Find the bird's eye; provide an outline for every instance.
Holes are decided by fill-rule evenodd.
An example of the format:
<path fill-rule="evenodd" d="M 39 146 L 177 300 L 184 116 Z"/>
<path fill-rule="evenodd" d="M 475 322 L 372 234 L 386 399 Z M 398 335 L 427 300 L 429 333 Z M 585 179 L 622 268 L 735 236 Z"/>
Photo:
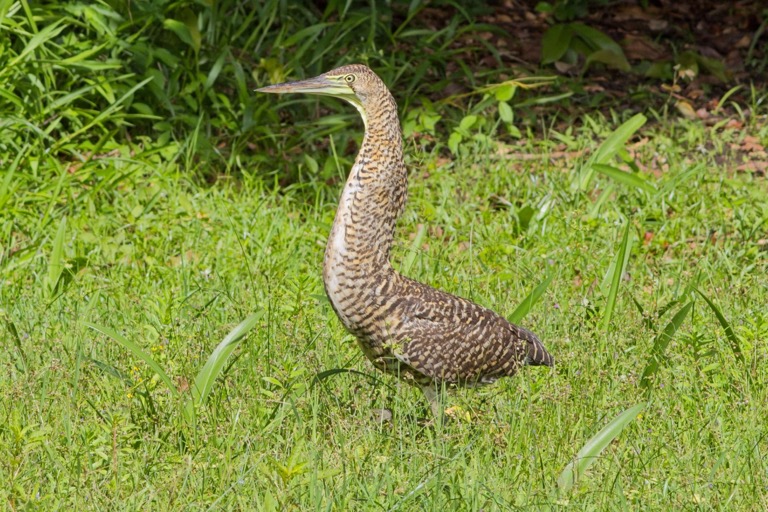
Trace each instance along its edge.
<path fill-rule="evenodd" d="M 347 83 L 352 83 L 354 82 L 356 78 L 355 75 L 351 74 L 349 74 L 345 76 L 344 79 Z"/>

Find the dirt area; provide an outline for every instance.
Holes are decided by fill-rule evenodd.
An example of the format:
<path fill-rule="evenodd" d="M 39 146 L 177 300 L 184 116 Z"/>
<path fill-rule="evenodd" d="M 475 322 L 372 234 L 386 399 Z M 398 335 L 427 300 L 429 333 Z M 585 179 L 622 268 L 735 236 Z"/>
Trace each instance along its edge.
<path fill-rule="evenodd" d="M 593 1 L 573 19 L 566 21 L 537 7 L 539 1 L 502 0 L 472 11 L 477 23 L 486 25 L 488 29 L 483 31 L 469 31 L 465 37 L 457 39 L 454 45 L 460 56 L 479 70 L 497 68 L 499 64 L 523 75 L 556 75 L 561 78 L 547 88 L 546 94 L 574 93 L 570 101 L 557 102 L 559 123 L 564 125 L 584 113 L 596 111 L 645 111 L 649 108 L 671 108 L 674 114 L 712 126 L 716 125 L 739 130 L 748 123 L 754 101 L 765 96 L 768 85 L 768 3 L 748 0 L 724 2 L 714 0 L 692 1 L 659 0 L 614 2 L 603 6 Z M 585 52 L 576 52 L 577 60 L 569 62 L 557 61 L 542 66 L 542 47 L 546 32 L 554 25 L 575 22 L 600 31 L 619 45 L 628 65 L 623 69 L 601 62 L 586 64 Z M 768 160 L 763 142 L 753 134 L 745 134 L 743 141 L 730 147 L 729 156 L 738 162 L 737 170 L 765 176 Z M 449 24 L 457 12 L 444 6 L 430 6 L 421 12 L 415 24 L 438 30 Z M 434 98 L 465 92 L 463 84 L 451 84 Z M 732 108 L 733 102 L 743 105 L 741 109 Z M 553 104 L 541 106 L 551 112 Z"/>
<path fill-rule="evenodd" d="M 768 3 L 744 0 L 735 2 L 652 0 L 648 2 L 627 1 L 601 6 L 594 2 L 571 21 L 559 20 L 554 12 L 540 12 L 539 1 L 504 0 L 470 11 L 477 23 L 488 25 L 487 31 L 470 31 L 453 43 L 463 60 L 481 68 L 509 67 L 531 74 L 549 73 L 575 78 L 568 87 L 601 94 L 600 105 L 619 109 L 639 91 L 648 96 L 663 100 L 671 94 L 686 102 L 679 107 L 687 117 L 700 116 L 716 107 L 715 102 L 736 85 L 744 86 L 733 93 L 732 99 L 747 103 L 751 98 L 750 84 L 764 90 L 768 82 Z M 541 67 L 543 37 L 553 24 L 578 22 L 602 32 L 618 44 L 631 69 L 622 70 L 597 62 L 585 67 L 585 53 L 578 53 L 578 61 L 569 63 L 560 61 Z M 424 8 L 412 24 L 436 30 L 443 28 L 457 15 L 456 10 L 442 5 Z M 405 20 L 405 13 L 395 13 L 395 23 Z M 459 91 L 449 88 L 443 94 L 449 95 Z"/>

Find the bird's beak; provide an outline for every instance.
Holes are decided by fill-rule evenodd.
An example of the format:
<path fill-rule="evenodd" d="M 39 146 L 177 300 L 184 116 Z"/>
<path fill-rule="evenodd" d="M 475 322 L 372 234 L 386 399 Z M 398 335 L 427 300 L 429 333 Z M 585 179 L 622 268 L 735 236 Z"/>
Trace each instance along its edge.
<path fill-rule="evenodd" d="M 326 73 L 316 77 L 304 80 L 277 84 L 260 88 L 255 90 L 256 92 L 271 93 L 305 93 L 330 96 L 343 99 L 355 106 L 360 113 L 367 128 L 367 116 L 360 100 L 353 89 L 338 77 L 329 77 Z"/>
<path fill-rule="evenodd" d="M 345 84 L 336 81 L 329 78 L 325 75 L 321 75 L 309 79 L 272 85 L 256 89 L 255 92 L 272 93 L 303 93 L 318 94 L 334 96 L 345 96 L 353 93 L 352 89 Z"/>

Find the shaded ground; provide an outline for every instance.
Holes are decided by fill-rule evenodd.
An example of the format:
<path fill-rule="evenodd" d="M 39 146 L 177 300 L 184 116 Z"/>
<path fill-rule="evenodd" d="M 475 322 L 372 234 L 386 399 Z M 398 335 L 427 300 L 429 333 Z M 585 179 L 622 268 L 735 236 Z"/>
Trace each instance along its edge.
<path fill-rule="evenodd" d="M 547 93 L 570 92 L 576 93 L 569 101 L 557 103 L 560 121 L 554 125 L 556 129 L 564 129 L 582 114 L 597 111 L 641 111 L 670 109 L 674 115 L 720 128 L 741 130 L 751 123 L 752 109 L 765 93 L 768 82 L 768 4 L 743 0 L 735 2 L 655 0 L 645 7 L 638 1 L 626 1 L 604 7 L 592 7 L 574 20 L 605 33 L 619 45 L 632 69 L 627 72 L 598 63 L 585 66 L 584 54 L 580 54 L 577 62 L 560 62 L 541 67 L 542 41 L 547 30 L 559 23 L 566 23 L 552 14 L 537 11 L 538 1 L 505 0 L 489 7 L 476 18 L 477 23 L 488 24 L 488 31 L 469 32 L 464 38 L 458 38 L 454 46 L 473 69 L 492 69 L 501 63 L 524 74 L 542 74 L 542 69 L 561 78 Z M 754 133 L 745 133 L 740 143 L 731 144 L 715 159 L 720 163 L 727 162 L 735 172 L 751 172 L 764 177 L 768 168 L 768 157 L 764 145 L 768 142 Z M 436 30 L 444 28 L 457 13 L 440 5 L 421 11 L 417 24 Z M 459 84 L 451 84 L 440 94 L 444 97 L 464 92 Z M 541 109 L 554 110 L 551 103 Z M 462 64 L 455 62 L 449 66 L 457 68 Z"/>
<path fill-rule="evenodd" d="M 653 2 L 646 8 L 641 7 L 640 2 L 626 1 L 607 8 L 592 8 L 587 15 L 579 20 L 606 33 L 621 45 L 630 63 L 634 65 L 644 61 L 658 62 L 674 60 L 675 55 L 689 49 L 709 58 L 722 61 L 735 82 L 765 81 L 766 54 L 765 43 L 768 39 L 761 24 L 766 6 L 753 1 L 721 2 L 708 0 L 681 2 L 661 0 Z M 525 62 L 537 63 L 540 57 L 542 35 L 552 23 L 552 15 L 537 13 L 534 6 L 539 2 L 522 2 L 506 1 L 494 9 L 494 13 L 483 20 L 505 28 L 509 33 L 509 37 L 499 39 L 498 43 L 504 46 Z M 711 75 L 701 80 L 716 83 Z M 616 87 L 615 93 L 619 93 L 625 88 Z M 616 86 L 623 84 L 611 80 Z M 755 64 L 750 70 L 748 64 Z M 755 76 L 758 70 L 762 76 Z"/>
<path fill-rule="evenodd" d="M 632 72 L 620 72 L 593 65 L 586 73 L 585 82 L 592 84 L 591 89 L 615 98 L 626 97 L 632 90 L 644 84 L 650 87 L 659 87 L 660 69 L 653 78 L 646 75 L 649 64 L 681 63 L 680 54 L 689 52 L 722 65 L 725 76 L 717 76 L 699 64 L 700 72 L 681 87 L 680 95 L 703 105 L 734 85 L 754 83 L 757 87 L 766 86 L 768 66 L 768 33 L 766 29 L 768 6 L 763 3 L 743 0 L 737 2 L 656 0 L 646 7 L 635 1 L 626 1 L 604 8 L 592 7 L 585 15 L 576 20 L 605 33 L 620 45 L 632 67 Z M 566 22 L 555 18 L 555 14 L 537 12 L 536 7 L 540 2 L 506 0 L 489 8 L 489 13 L 479 16 L 478 22 L 488 24 L 500 30 L 489 30 L 481 35 L 487 44 L 496 49 L 503 62 L 511 67 L 520 65 L 531 70 L 538 69 L 542 53 L 542 37 L 552 25 Z M 441 7 L 424 9 L 419 23 L 439 30 L 456 13 Z M 555 66 L 563 75 L 577 77 L 583 70 L 583 62 L 573 67 L 558 62 Z M 497 66 L 496 56 L 487 51 L 477 64 L 488 67 Z M 459 41 L 456 46 L 463 46 L 467 41 Z M 668 94 L 659 88 L 658 93 Z"/>

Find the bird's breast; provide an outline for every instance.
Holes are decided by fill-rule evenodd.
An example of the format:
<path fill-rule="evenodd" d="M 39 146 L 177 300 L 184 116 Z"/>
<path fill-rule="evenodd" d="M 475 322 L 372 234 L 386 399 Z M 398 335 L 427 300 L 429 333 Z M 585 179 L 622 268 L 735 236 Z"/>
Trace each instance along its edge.
<path fill-rule="evenodd" d="M 387 337 L 385 331 L 379 323 L 386 296 L 381 285 L 391 283 L 395 274 L 389 261 L 389 254 L 392 244 L 394 227 L 400 205 L 393 200 L 392 176 L 371 164 L 367 157 L 359 157 L 350 173 L 341 196 L 335 218 L 326 247 L 323 271 L 323 279 L 326 292 L 334 310 L 344 326 L 358 338 L 362 344 L 375 345 Z"/>
<path fill-rule="evenodd" d="M 363 226 L 354 219 L 355 203 L 362 199 L 357 195 L 364 194 L 364 186 L 358 176 L 363 164 L 355 164 L 344 188 L 339 204 L 326 248 L 323 275 L 326 292 L 335 311 L 347 329 L 354 330 L 356 311 L 364 307 L 363 300 L 366 282 L 367 254 L 371 252 L 366 250 L 361 239 Z"/>

